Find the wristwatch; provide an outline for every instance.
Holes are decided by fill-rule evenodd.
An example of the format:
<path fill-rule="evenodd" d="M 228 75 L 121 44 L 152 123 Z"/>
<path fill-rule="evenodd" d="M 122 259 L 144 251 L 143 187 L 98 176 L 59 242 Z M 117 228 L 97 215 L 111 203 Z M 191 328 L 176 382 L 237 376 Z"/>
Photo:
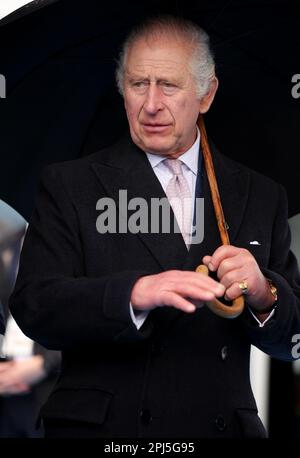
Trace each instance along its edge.
<path fill-rule="evenodd" d="M 270 289 L 270 291 L 274 298 L 274 300 L 273 304 L 265 308 L 258 311 L 256 311 L 256 313 L 263 314 L 269 313 L 274 309 L 276 308 L 277 304 L 278 294 L 276 286 L 273 283 L 271 279 L 266 278 L 267 281 Z"/>
<path fill-rule="evenodd" d="M 274 298 L 275 302 L 277 301 L 278 297 L 277 289 L 275 285 L 273 284 L 272 280 L 271 280 L 267 278 L 268 283 L 270 288 L 270 290 Z"/>

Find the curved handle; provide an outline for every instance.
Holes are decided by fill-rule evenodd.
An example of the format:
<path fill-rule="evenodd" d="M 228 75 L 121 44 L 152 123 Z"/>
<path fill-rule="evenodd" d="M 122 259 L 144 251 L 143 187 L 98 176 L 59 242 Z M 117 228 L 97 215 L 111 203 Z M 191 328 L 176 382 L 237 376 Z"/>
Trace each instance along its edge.
<path fill-rule="evenodd" d="M 244 307 L 244 297 L 241 295 L 232 302 L 232 306 L 225 305 L 217 299 L 211 301 L 205 302 L 209 309 L 217 315 L 223 318 L 229 318 L 229 319 L 238 317 L 243 311 Z M 196 272 L 199 272 L 205 275 L 209 275 L 209 269 L 204 265 L 200 265 L 196 268 Z"/>

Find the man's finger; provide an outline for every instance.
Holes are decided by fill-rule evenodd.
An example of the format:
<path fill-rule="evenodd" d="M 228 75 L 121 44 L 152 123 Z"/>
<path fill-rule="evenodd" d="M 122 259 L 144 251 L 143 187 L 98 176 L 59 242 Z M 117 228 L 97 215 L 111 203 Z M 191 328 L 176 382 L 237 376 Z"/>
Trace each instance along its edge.
<path fill-rule="evenodd" d="M 174 291 L 181 293 L 185 295 L 189 295 L 189 288 L 196 288 L 201 296 L 203 291 L 208 291 L 214 294 L 213 295 L 218 297 L 223 295 L 225 290 L 224 291 L 224 286 L 220 283 L 209 277 L 198 272 L 198 278 L 191 278 L 186 282 L 182 282 L 174 284 Z M 205 297 L 200 297 L 199 295 L 198 299 L 209 300 Z M 195 296 L 190 296 L 193 297 Z"/>
<path fill-rule="evenodd" d="M 167 306 L 172 306 L 176 308 L 185 312 L 190 313 L 194 312 L 196 310 L 196 306 L 190 302 L 186 299 L 175 293 L 170 291 L 166 292 L 163 297 L 163 303 L 160 305 Z"/>
<path fill-rule="evenodd" d="M 225 299 L 231 301 L 242 295 L 242 292 L 240 287 L 239 286 L 238 282 L 234 282 L 227 290 L 226 288 Z"/>
<path fill-rule="evenodd" d="M 216 296 L 220 296 L 224 294 L 224 289 L 222 285 L 217 281 L 210 277 L 202 273 L 196 272 L 186 271 L 182 271 L 180 274 L 176 272 L 176 274 L 171 276 L 165 277 L 166 281 L 165 286 L 163 283 L 163 288 L 169 289 L 176 292 L 182 293 L 187 296 L 188 292 L 184 290 L 189 286 L 193 287 L 192 286 L 206 290 L 212 291 Z"/>
<path fill-rule="evenodd" d="M 220 263 L 227 258 L 229 258 L 235 256 L 243 249 L 235 247 L 231 245 L 223 245 L 219 247 L 218 247 L 211 257 L 208 266 L 211 271 L 215 271 L 218 270 Z"/>

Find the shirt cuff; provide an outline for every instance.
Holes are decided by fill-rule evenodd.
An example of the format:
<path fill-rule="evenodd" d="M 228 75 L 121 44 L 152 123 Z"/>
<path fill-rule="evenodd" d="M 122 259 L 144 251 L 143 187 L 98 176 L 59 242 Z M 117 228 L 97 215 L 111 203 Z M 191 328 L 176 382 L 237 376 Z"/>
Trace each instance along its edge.
<path fill-rule="evenodd" d="M 262 322 L 261 322 L 253 312 L 249 306 L 248 309 L 261 328 L 265 326 L 265 325 L 273 316 L 275 312 L 276 308 L 276 307 L 271 311 L 266 319 Z"/>
<path fill-rule="evenodd" d="M 130 310 L 130 314 L 133 322 L 138 330 L 139 330 L 145 321 L 149 313 L 150 312 L 146 310 L 144 311 L 140 311 L 136 312 L 134 311 L 131 303 L 129 304 Z"/>

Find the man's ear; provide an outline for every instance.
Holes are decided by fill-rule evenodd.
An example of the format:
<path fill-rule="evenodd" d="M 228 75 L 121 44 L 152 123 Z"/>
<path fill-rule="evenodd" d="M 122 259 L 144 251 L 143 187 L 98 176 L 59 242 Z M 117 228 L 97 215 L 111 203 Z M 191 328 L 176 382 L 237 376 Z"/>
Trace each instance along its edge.
<path fill-rule="evenodd" d="M 206 113 L 209 109 L 213 101 L 218 88 L 219 83 L 217 78 L 215 75 L 210 84 L 210 86 L 209 91 L 204 95 L 200 101 L 199 112 L 202 113 Z"/>

